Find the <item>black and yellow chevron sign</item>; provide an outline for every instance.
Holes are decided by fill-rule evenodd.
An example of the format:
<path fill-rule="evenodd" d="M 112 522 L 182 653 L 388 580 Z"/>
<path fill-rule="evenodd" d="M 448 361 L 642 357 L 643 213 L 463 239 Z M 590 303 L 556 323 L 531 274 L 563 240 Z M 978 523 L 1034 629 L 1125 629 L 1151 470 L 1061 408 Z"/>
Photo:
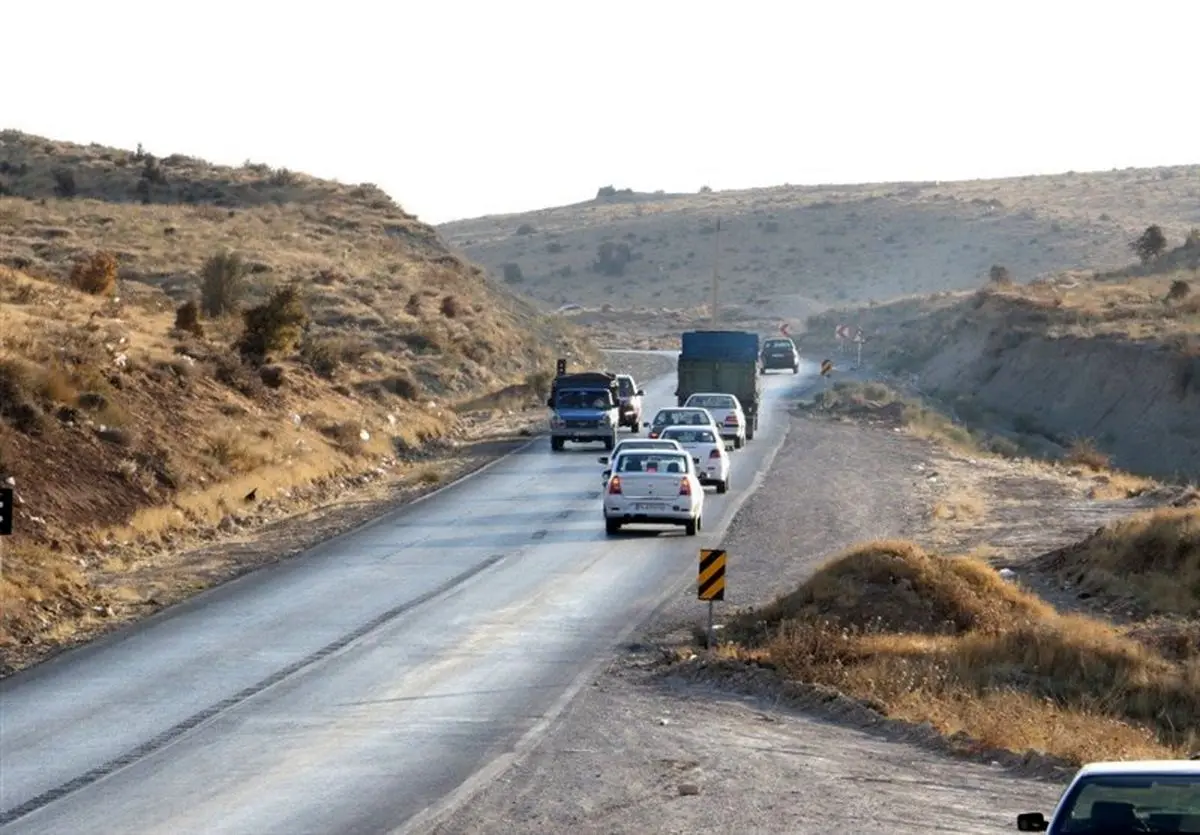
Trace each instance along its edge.
<path fill-rule="evenodd" d="M 725 579 L 726 551 L 722 549 L 701 549 L 700 554 L 698 581 L 698 599 L 705 601 L 724 601 Z"/>
<path fill-rule="evenodd" d="M 821 363 L 820 374 L 823 376 L 828 376 L 832 372 L 833 368 L 833 364 L 831 360 L 826 359 Z"/>

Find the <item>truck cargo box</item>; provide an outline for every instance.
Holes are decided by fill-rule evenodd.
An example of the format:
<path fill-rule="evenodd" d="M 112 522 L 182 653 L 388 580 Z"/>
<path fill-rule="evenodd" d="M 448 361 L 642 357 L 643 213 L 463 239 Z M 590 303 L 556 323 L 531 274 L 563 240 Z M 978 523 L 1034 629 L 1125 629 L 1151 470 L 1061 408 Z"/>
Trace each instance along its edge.
<path fill-rule="evenodd" d="M 725 361 L 757 363 L 760 350 L 760 340 L 757 333 L 742 331 L 722 331 L 710 330 L 683 332 L 681 343 L 681 358 L 714 361 Z"/>

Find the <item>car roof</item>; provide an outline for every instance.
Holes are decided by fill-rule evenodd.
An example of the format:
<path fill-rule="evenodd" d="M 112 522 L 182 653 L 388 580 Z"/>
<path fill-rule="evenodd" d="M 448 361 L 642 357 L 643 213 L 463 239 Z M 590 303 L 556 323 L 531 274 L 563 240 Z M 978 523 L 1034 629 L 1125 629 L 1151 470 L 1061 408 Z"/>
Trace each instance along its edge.
<path fill-rule="evenodd" d="M 695 392 L 688 396 L 690 400 L 693 397 L 727 397 L 736 399 L 736 396 L 727 392 Z"/>
<path fill-rule="evenodd" d="M 669 425 L 662 430 L 662 434 L 677 432 L 689 432 L 702 431 L 713 432 L 713 427 L 706 425 Z"/>
<path fill-rule="evenodd" d="M 1093 776 L 1106 775 L 1191 774 L 1200 775 L 1200 760 L 1139 760 L 1137 761 L 1107 761 L 1088 763 L 1082 766 L 1076 775 L 1076 779 Z"/>
<path fill-rule="evenodd" d="M 622 447 L 631 448 L 637 446 L 641 446 L 645 448 L 675 448 L 671 445 L 678 443 L 667 439 L 647 439 L 626 439 L 618 442 L 617 447 L 618 449 Z"/>

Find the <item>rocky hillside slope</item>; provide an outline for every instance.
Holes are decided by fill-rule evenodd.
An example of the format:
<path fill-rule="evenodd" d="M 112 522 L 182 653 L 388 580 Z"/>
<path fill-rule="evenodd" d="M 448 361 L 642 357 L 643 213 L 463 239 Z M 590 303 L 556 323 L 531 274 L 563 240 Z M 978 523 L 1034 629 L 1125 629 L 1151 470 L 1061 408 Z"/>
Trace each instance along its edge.
<path fill-rule="evenodd" d="M 811 318 L 801 346 L 813 359 L 829 357 L 840 367 L 853 363 L 853 352 L 841 354 L 833 337 L 837 324 L 861 325 L 865 333 L 864 361 L 910 377 L 922 392 L 938 397 L 965 421 L 1001 427 L 1029 449 L 1055 455 L 1075 446 L 1093 448 L 1118 468 L 1166 479 L 1200 477 L 1200 318 L 1200 231 L 1152 265 L 1106 273 L 1067 273 L 1028 285 L 993 283 L 977 291 L 907 299 L 871 307 L 832 311 Z"/>
<path fill-rule="evenodd" d="M 445 247 L 435 230 L 418 222 L 373 185 L 346 186 L 260 165 L 226 168 L 190 158 L 78 145 L 7 131 L 0 135 L 0 483 L 16 485 L 18 530 L 7 546 L 0 604 L 6 614 L 0 645 L 12 638 L 15 613 L 33 604 L 50 619 L 61 607 L 87 604 L 87 566 L 103 561 L 107 544 L 139 539 L 168 544 L 189 531 L 211 528 L 247 504 L 273 500 L 327 479 L 374 471 L 385 461 L 403 461 L 461 430 L 455 405 L 546 379 L 564 352 L 585 363 L 595 354 L 570 323 L 543 313 Z"/>
<path fill-rule="evenodd" d="M 830 306 L 980 286 L 993 265 L 1002 265 L 1020 282 L 1067 268 L 1110 269 L 1126 263 L 1129 241 L 1150 224 L 1159 224 L 1176 239 L 1200 223 L 1200 165 L 973 181 L 803 187 L 796 186 L 691 194 L 648 194 L 608 188 L 589 201 L 535 212 L 456 221 L 439 227 L 449 242 L 522 291 L 550 306 L 574 304 L 593 309 L 681 310 L 694 320 L 708 302 L 715 260 L 721 277 L 720 302 L 731 323 L 800 321 Z"/>

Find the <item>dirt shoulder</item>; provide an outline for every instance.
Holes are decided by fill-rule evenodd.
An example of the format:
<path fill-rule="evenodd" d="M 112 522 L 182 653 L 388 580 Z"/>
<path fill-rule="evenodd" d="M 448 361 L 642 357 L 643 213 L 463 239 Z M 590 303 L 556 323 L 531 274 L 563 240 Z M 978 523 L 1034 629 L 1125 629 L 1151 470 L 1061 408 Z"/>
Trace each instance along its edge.
<path fill-rule="evenodd" d="M 530 441 L 545 428 L 546 409 L 518 398 L 490 403 L 458 415 L 459 431 L 402 456 L 383 458 L 376 469 L 318 479 L 302 487 L 268 493 L 225 512 L 216 523 L 160 539 L 139 538 L 135 531 L 119 532 L 78 558 L 71 576 L 47 569 L 39 573 L 13 561 L 6 561 L 2 580 L 16 588 L 54 589 L 59 593 L 49 600 L 29 600 L 6 609 L 0 652 L 0 678 L 182 601 L 203 590 L 296 555 L 456 481 Z M 641 382 L 672 371 L 673 358 L 614 350 L 605 354 L 613 368 L 632 373 Z"/>
<path fill-rule="evenodd" d="M 935 732 L 885 722 L 865 708 L 827 693 L 801 710 L 745 667 L 732 675 L 711 675 L 679 661 L 679 651 L 703 623 L 704 611 L 690 586 L 648 625 L 639 647 L 616 660 L 536 751 L 444 824 L 436 832 L 705 832 L 756 831 L 821 832 L 849 826 L 860 832 L 987 832 L 1010 828 L 1017 812 L 1050 807 L 1059 789 L 1055 783 L 1015 777 L 1000 762 L 951 760 L 937 750 Z M 936 452 L 927 441 L 897 432 L 794 417 L 788 437 L 761 488 L 743 506 L 722 544 L 730 554 L 726 603 L 718 605 L 718 621 L 727 621 L 732 609 L 764 603 L 808 577 L 829 554 L 863 539 L 898 536 L 932 538 L 931 507 L 940 500 Z"/>

